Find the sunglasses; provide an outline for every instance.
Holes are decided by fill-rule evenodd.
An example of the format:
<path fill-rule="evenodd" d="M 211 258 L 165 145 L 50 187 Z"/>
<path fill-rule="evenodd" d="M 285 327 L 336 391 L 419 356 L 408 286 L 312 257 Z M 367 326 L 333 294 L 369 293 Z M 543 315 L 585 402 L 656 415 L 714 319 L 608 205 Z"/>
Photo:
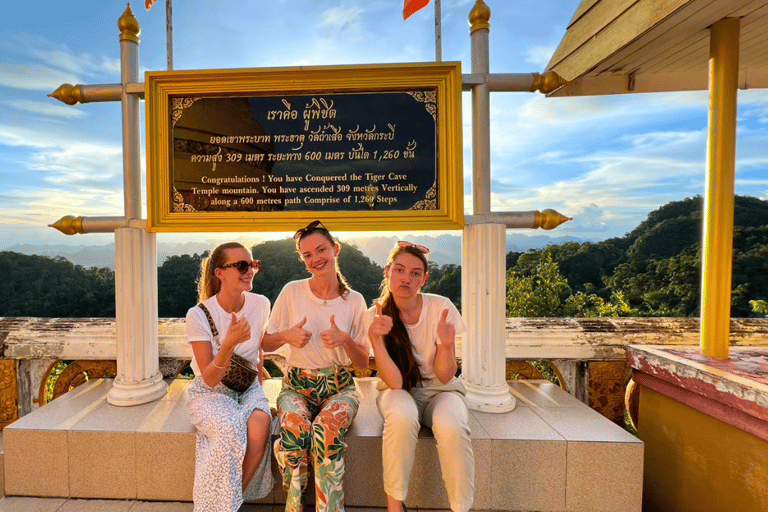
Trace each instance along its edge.
<path fill-rule="evenodd" d="M 428 259 L 430 251 L 428 248 L 422 245 L 416 244 L 406 241 L 398 241 L 397 244 L 400 248 L 414 248 L 423 254 L 427 260 Z"/>
<path fill-rule="evenodd" d="M 294 240 L 299 240 L 305 233 L 309 233 L 319 228 L 329 232 L 327 228 L 323 224 L 320 220 L 315 220 L 307 225 L 307 226 L 296 231 L 294 235 Z"/>
<path fill-rule="evenodd" d="M 254 273 L 258 273 L 260 269 L 261 265 L 260 260 L 256 260 L 250 261 L 241 260 L 236 262 L 220 266 L 219 268 L 224 269 L 232 267 L 236 268 L 240 274 L 245 274 L 249 268 L 254 269 Z"/>

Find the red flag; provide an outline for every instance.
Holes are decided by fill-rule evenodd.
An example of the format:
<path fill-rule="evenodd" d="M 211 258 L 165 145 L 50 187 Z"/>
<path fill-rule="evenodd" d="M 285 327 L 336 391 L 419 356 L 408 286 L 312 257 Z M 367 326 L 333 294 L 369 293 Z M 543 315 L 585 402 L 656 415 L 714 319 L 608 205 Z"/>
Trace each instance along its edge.
<path fill-rule="evenodd" d="M 157 0 L 145 0 L 145 8 L 148 10 L 150 10 L 152 6 L 156 1 Z"/>
<path fill-rule="evenodd" d="M 429 0 L 404 0 L 403 19 L 406 20 L 413 14 L 419 10 L 423 8 L 429 4 Z"/>

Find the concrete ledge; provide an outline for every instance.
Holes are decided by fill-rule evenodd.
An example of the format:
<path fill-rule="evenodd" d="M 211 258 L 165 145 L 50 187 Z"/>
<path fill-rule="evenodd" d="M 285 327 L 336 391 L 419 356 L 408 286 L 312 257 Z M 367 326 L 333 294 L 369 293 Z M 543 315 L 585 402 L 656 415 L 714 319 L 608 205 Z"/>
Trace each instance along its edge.
<path fill-rule="evenodd" d="M 194 471 L 195 433 L 187 415 L 183 394 L 190 381 L 172 380 L 167 397 L 155 402 L 133 407 L 114 407 L 105 401 L 112 381 L 97 378 L 6 427 L 4 432 L 6 491 L 7 496 L 190 501 Z M 476 487 L 475 510 L 561 511 L 641 511 L 643 443 L 548 381 L 517 381 L 510 384 L 519 404 L 515 410 L 504 414 L 469 412 L 476 460 Z M 381 483 L 381 444 L 382 422 L 375 405 L 376 379 L 358 379 L 362 407 L 345 439 L 349 446 L 345 487 L 348 507 L 385 507 L 386 500 Z M 422 428 L 407 503 L 411 508 L 449 509 L 442 482 L 434 438 L 428 429 Z M 272 493 L 257 503 L 270 504 L 284 503 L 285 495 L 278 483 Z M 269 380 L 264 387 L 273 401 L 279 392 L 280 380 Z"/>
<path fill-rule="evenodd" d="M 601 360 L 625 360 L 626 347 L 631 344 L 699 345 L 700 321 L 694 318 L 634 317 L 630 318 L 506 318 L 506 358 L 524 360 L 553 359 Z M 4 357 L 20 359 L 116 359 L 116 326 L 114 318 L 44 318 L 0 317 L 0 339 L 3 343 Z M 159 357 L 165 358 L 191 359 L 191 349 L 186 341 L 183 318 L 159 318 L 158 323 Z M 731 346 L 764 345 L 768 331 L 768 319 L 746 318 L 732 318 L 730 325 Z M 457 353 L 461 353 L 462 339 L 457 339 Z"/>

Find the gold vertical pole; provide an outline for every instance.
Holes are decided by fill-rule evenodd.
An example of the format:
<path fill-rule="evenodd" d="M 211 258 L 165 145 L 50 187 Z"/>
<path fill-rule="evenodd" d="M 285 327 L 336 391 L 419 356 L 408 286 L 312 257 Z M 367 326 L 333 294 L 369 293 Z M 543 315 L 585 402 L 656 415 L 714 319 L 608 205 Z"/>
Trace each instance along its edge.
<path fill-rule="evenodd" d="M 707 161 L 707 180 L 704 209 L 704 225 L 702 259 L 701 325 L 700 346 L 702 354 L 727 360 L 729 354 L 733 237 L 735 156 L 740 20 L 736 18 L 725 18 L 712 25 L 710 39 L 709 82 L 710 95 Z"/>

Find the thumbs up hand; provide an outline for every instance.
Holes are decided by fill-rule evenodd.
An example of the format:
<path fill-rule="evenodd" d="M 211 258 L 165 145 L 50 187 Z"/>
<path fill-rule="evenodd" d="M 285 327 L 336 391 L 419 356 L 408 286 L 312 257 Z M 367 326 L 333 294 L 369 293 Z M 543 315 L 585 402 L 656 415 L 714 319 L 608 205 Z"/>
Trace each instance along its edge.
<path fill-rule="evenodd" d="M 437 334 L 440 340 L 443 345 L 452 345 L 455 341 L 455 329 L 452 323 L 450 323 L 447 319 L 450 310 L 447 308 L 443 310 L 440 320 L 439 319 L 437 326 Z"/>
<path fill-rule="evenodd" d="M 301 321 L 287 331 L 284 332 L 283 337 L 284 340 L 291 345 L 298 348 L 303 348 L 308 343 L 311 338 L 311 332 L 304 329 L 303 328 L 307 321 L 305 316 Z"/>
<path fill-rule="evenodd" d="M 379 340 L 391 331 L 393 324 L 393 320 L 390 316 L 383 314 L 381 303 L 376 302 L 376 314 L 369 328 L 369 336 L 372 340 L 376 339 Z"/>
<path fill-rule="evenodd" d="M 321 338 L 326 348 L 332 349 L 343 345 L 349 341 L 351 341 L 351 337 L 346 333 L 339 329 L 335 322 L 335 315 L 330 316 L 330 328 L 322 332 L 321 333 Z"/>
<path fill-rule="evenodd" d="M 228 330 L 222 345 L 226 344 L 237 345 L 250 339 L 251 332 L 250 329 L 250 325 L 246 317 L 238 318 L 233 312 L 231 315 L 231 324 Z"/>

